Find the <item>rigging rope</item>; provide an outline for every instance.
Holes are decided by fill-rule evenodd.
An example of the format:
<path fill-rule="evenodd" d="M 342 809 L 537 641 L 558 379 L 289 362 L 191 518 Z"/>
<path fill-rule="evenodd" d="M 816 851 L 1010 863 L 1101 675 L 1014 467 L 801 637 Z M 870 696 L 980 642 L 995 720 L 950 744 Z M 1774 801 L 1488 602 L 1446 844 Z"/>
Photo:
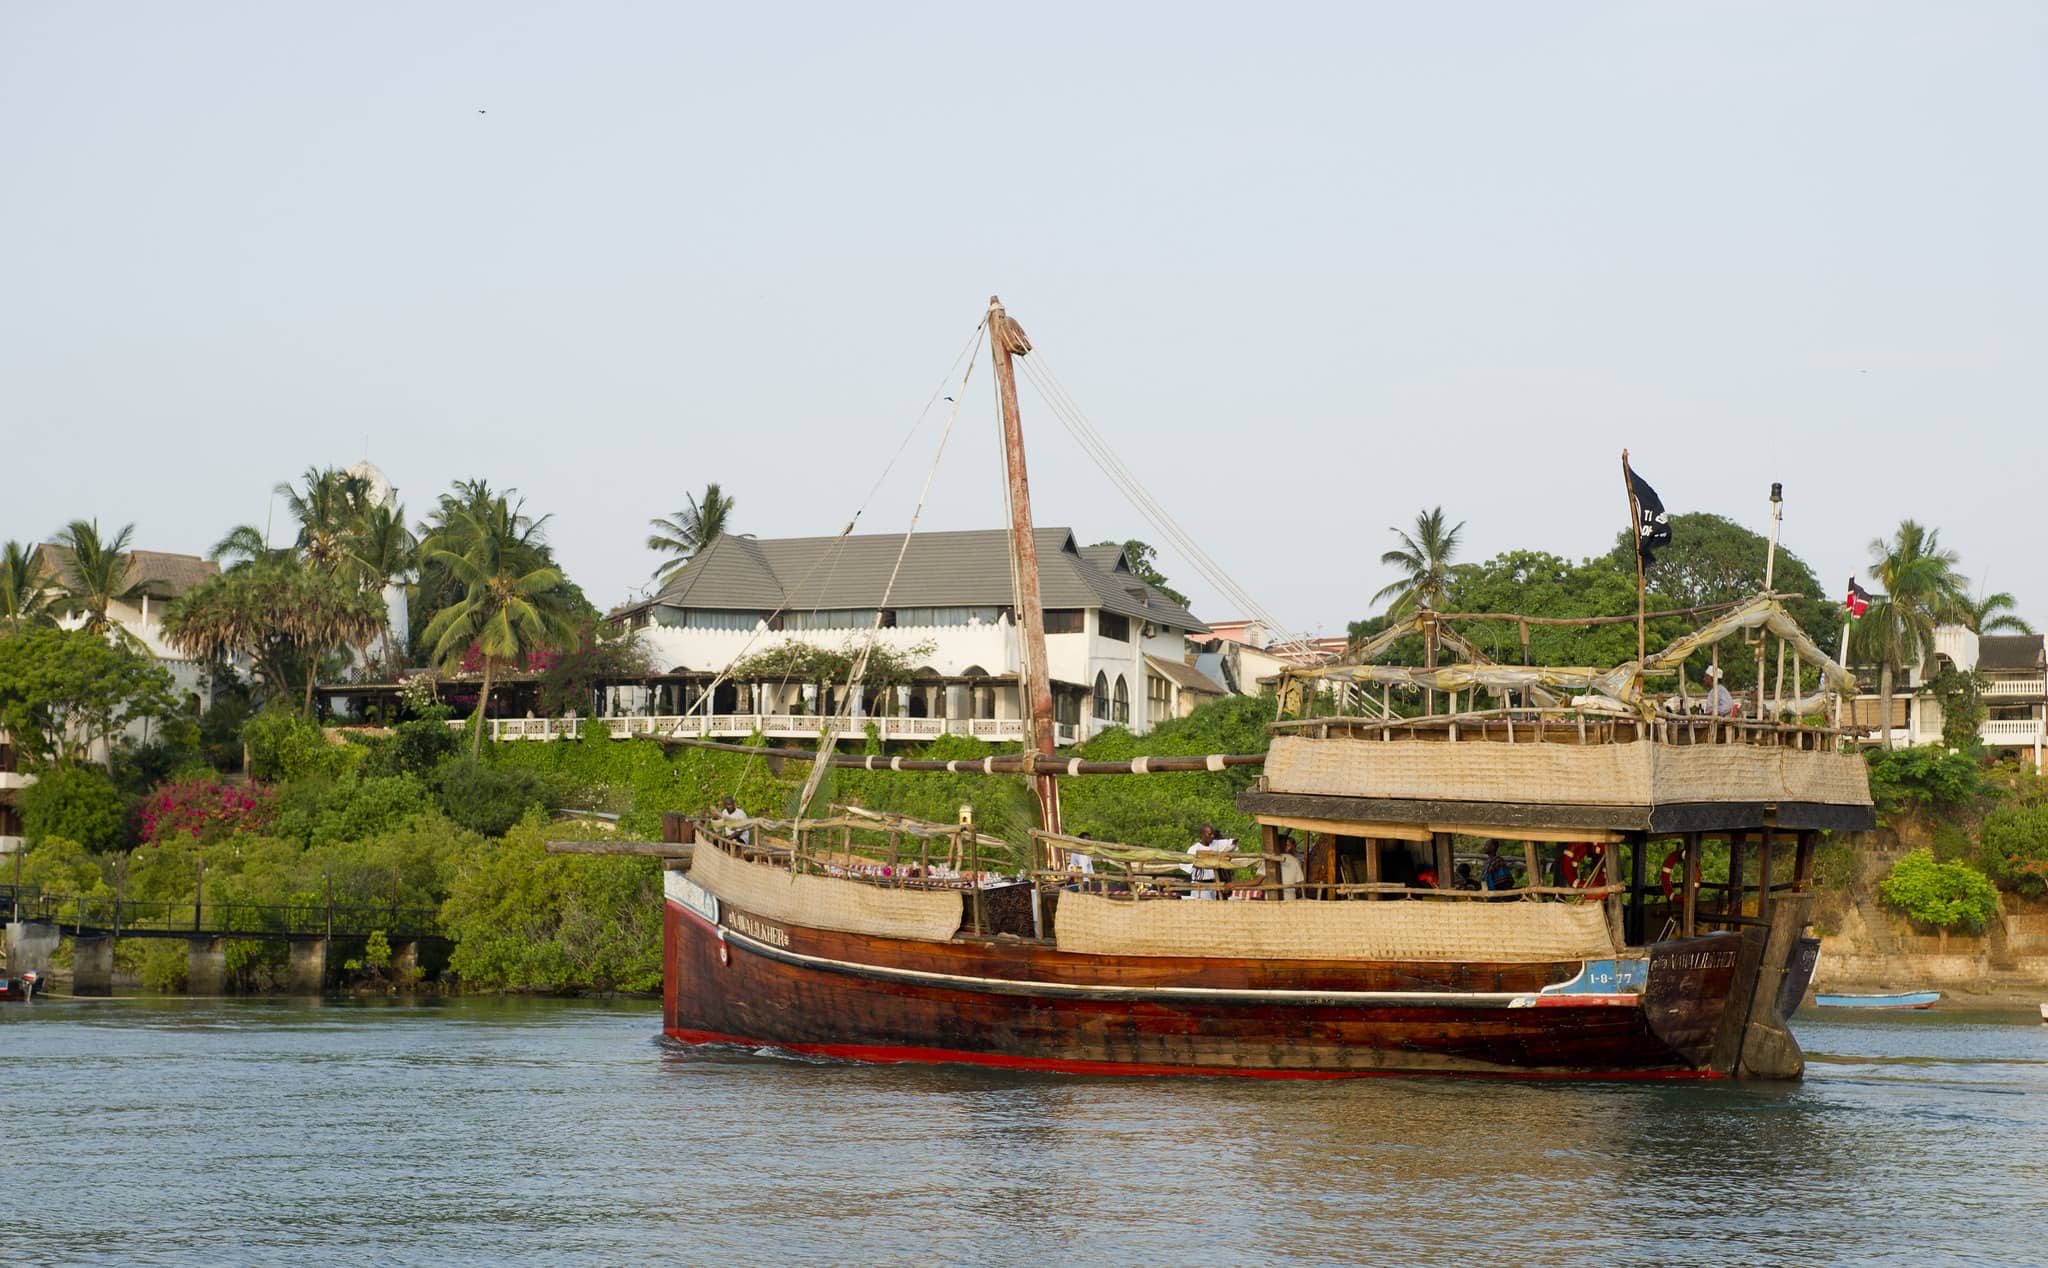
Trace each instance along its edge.
<path fill-rule="evenodd" d="M 845 718 L 851 720 L 856 688 L 861 685 L 905 558 L 935 479 L 946 446 L 958 416 L 977 359 L 982 334 L 986 327 L 986 321 L 978 328 L 966 370 L 956 393 L 937 447 L 884 589 L 867 639 L 850 669 L 844 696 Z M 802 819 L 816 794 L 829 764 L 822 758 L 829 757 L 836 744 L 840 714 L 836 709 L 820 728 L 819 758 L 806 780 L 793 817 Z"/>
<path fill-rule="evenodd" d="M 1171 547 L 1202 574 L 1223 596 L 1270 629 L 1284 647 L 1315 657 L 1315 648 L 1303 637 L 1294 633 L 1258 601 L 1209 555 L 1149 491 L 1120 459 L 1057 378 L 1041 352 L 1022 360 L 1023 369 L 1052 411 L 1113 484 L 1119 488 Z"/>

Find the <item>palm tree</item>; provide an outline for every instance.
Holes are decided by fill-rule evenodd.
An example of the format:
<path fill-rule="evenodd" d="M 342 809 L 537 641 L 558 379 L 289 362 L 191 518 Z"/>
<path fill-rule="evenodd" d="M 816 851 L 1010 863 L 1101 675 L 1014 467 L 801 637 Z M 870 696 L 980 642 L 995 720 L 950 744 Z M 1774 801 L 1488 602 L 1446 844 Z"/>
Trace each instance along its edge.
<path fill-rule="evenodd" d="M 406 525 L 403 507 L 393 505 L 372 505 L 366 507 L 345 544 L 348 566 L 365 592 L 380 593 L 387 587 L 404 579 L 414 568 L 418 553 L 418 542 Z M 387 659 L 390 651 L 390 630 L 388 623 L 382 632 Z M 370 665 L 368 641 L 361 648 L 364 668 Z"/>
<path fill-rule="evenodd" d="M 297 545 L 274 547 L 269 546 L 265 533 L 252 524 L 237 525 L 209 549 L 208 557 L 218 562 L 232 559 L 231 569 L 257 564 L 286 562 L 296 558 Z"/>
<path fill-rule="evenodd" d="M 60 575 L 60 583 L 75 609 L 85 613 L 84 630 L 102 635 L 119 628 L 108 612 L 112 603 L 132 598 L 141 588 L 128 580 L 133 523 L 125 526 L 110 539 L 103 538 L 97 521 L 74 520 L 57 534 L 57 543 L 70 553 L 68 576 Z"/>
<path fill-rule="evenodd" d="M 648 549 L 676 557 L 657 569 L 655 575 L 664 582 L 673 578 L 703 549 L 718 537 L 727 533 L 735 503 L 734 499 L 723 494 L 718 482 L 707 483 L 702 500 L 689 496 L 687 505 L 670 517 L 651 519 L 648 524 L 657 531 L 647 538 Z"/>
<path fill-rule="evenodd" d="M 1912 665 L 1924 666 L 1933 658 L 1935 626 L 1940 623 L 1966 621 L 1970 616 L 1966 578 L 1956 571 L 1960 556 L 1940 546 L 1938 532 L 1909 519 L 1902 522 L 1891 540 L 1874 539 L 1869 546 L 1873 561 L 1868 575 L 1883 588 L 1883 595 L 1874 599 L 1856 629 L 1858 652 L 1880 665 L 1880 704 L 1884 748 L 1890 749 L 1894 674 Z"/>
<path fill-rule="evenodd" d="M 484 675 L 473 721 L 472 760 L 479 758 L 481 737 L 493 679 L 501 667 L 522 664 L 535 652 L 567 646 L 577 637 L 571 600 L 562 573 L 549 563 L 538 536 L 546 517 L 532 521 L 501 495 L 484 504 L 469 506 L 450 516 L 447 525 L 422 544 L 422 566 L 439 567 L 462 588 L 462 598 L 437 611 L 423 635 L 436 661 L 453 670 L 473 648 L 483 661 Z"/>
<path fill-rule="evenodd" d="M 43 574 L 32 550 L 9 540 L 0 552 L 0 631 L 9 631 L 30 626 L 55 624 L 54 590 Z"/>
<path fill-rule="evenodd" d="M 292 604 L 283 621 L 284 628 L 305 653 L 305 684 L 301 714 L 311 717 L 313 693 L 322 656 L 343 647 L 363 648 L 387 625 L 386 609 L 380 592 L 363 590 L 346 577 L 300 569 L 294 576 L 291 589 Z"/>
<path fill-rule="evenodd" d="M 2017 614 L 2015 597 L 2007 592 L 1998 592 L 1968 603 L 1968 624 L 1980 634 L 2006 633 L 2032 636 L 2036 632 L 2031 625 Z"/>
<path fill-rule="evenodd" d="M 1376 592 L 1371 601 L 1394 600 L 1385 615 L 1395 620 L 1419 609 L 1433 613 L 1443 605 L 1451 571 L 1451 562 L 1456 553 L 1464 521 L 1447 529 L 1441 506 L 1417 514 L 1413 535 L 1392 527 L 1401 547 L 1383 553 L 1380 564 L 1400 569 L 1403 576 Z M 1435 665 L 1437 634 L 1433 623 L 1426 644 L 1427 665 Z"/>
<path fill-rule="evenodd" d="M 347 562 L 347 539 L 369 505 L 369 485 L 364 477 L 333 469 L 308 467 L 303 476 L 304 490 L 295 489 L 288 481 L 276 485 L 274 492 L 286 499 L 288 512 L 300 524 L 296 545 L 310 564 L 323 572 L 335 572 Z"/>

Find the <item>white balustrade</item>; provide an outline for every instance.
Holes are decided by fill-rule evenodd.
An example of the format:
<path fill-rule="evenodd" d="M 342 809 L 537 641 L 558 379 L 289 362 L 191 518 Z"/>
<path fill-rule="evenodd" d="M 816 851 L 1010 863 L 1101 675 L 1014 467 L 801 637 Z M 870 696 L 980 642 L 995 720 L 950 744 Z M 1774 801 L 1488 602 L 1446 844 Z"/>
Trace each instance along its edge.
<path fill-rule="evenodd" d="M 2044 680 L 2040 678 L 2022 679 L 2001 679 L 1986 681 L 1979 693 L 1986 698 L 2039 697 L 2044 696 Z"/>

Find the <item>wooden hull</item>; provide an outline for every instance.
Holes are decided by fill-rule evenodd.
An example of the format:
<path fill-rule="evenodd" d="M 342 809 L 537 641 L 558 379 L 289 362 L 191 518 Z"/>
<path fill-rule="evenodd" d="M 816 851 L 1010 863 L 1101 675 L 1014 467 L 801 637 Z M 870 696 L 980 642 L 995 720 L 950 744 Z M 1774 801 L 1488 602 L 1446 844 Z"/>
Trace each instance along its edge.
<path fill-rule="evenodd" d="M 740 1044 L 875 1062 L 943 1062 L 1080 1073 L 1320 1078 L 1405 1074 L 1644 1078 L 1717 1077 L 1708 1060 L 1737 961 L 1725 938 L 1698 939 L 1653 950 L 1645 991 L 1601 994 L 1579 961 L 1538 964 L 1446 964 L 1081 955 L 1007 938 L 930 942 L 846 934 L 769 921 L 725 904 L 687 905 L 669 900 L 665 920 L 665 1033 L 685 1042 Z"/>

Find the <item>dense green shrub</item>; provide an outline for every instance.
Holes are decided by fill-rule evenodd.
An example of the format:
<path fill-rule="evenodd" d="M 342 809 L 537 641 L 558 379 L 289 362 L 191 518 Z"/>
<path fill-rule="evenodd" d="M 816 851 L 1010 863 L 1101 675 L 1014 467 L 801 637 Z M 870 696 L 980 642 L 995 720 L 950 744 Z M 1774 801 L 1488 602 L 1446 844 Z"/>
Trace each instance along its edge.
<path fill-rule="evenodd" d="M 1870 751 L 1866 754 L 1872 792 L 1881 811 L 1917 804 L 1949 809 L 1963 804 L 1985 792 L 1982 762 L 1973 752 L 1930 746 Z"/>
<path fill-rule="evenodd" d="M 2003 805 L 1986 817 L 1982 830 L 1983 855 L 1992 875 L 2004 888 L 2035 896 L 2048 892 L 2048 803 Z"/>
<path fill-rule="evenodd" d="M 1960 928 L 1969 932 L 1982 932 L 1997 910 L 1997 890 L 1982 872 L 1961 862 L 1938 862 L 1930 850 L 1922 848 L 1905 854 L 1894 866 L 1879 888 L 1880 900 L 1916 921 L 1941 929 Z"/>
<path fill-rule="evenodd" d="M 660 867 L 651 859 L 547 855 L 542 821 L 533 816 L 510 831 L 503 841 L 475 846 L 462 854 L 443 913 L 444 924 L 458 940 L 450 964 L 466 984 L 497 989 L 576 989 L 653 991 L 661 985 L 662 892 Z"/>
<path fill-rule="evenodd" d="M 127 840 L 129 799 L 120 791 L 111 777 L 96 768 L 60 765 L 41 771 L 38 781 L 21 790 L 17 796 L 26 836 L 31 842 L 50 837 L 62 837 L 97 852 L 120 848 Z"/>
<path fill-rule="evenodd" d="M 444 760 L 457 754 L 461 748 L 461 739 L 458 733 L 439 719 L 429 718 L 404 722 L 395 727 L 391 747 L 391 760 L 398 771 L 425 775 L 431 772 Z"/>
<path fill-rule="evenodd" d="M 434 790 L 444 813 L 457 824 L 486 836 L 502 836 L 531 809 L 549 810 L 552 799 L 550 782 L 534 771 L 457 761 L 445 763 L 434 774 Z"/>
<path fill-rule="evenodd" d="M 255 778 L 269 782 L 323 777 L 336 778 L 355 768 L 365 757 L 365 750 L 357 746 L 331 744 L 323 728 L 283 709 L 269 709 L 250 719 L 242 731 L 249 758 L 249 773 Z"/>
<path fill-rule="evenodd" d="M 66 897 L 97 897 L 110 893 L 103 871 L 96 860 L 79 843 L 56 836 L 49 836 L 28 847 L 21 858 L 21 882 L 24 887 L 36 889 L 47 895 Z M 5 879 L 12 881 L 11 872 Z"/>
<path fill-rule="evenodd" d="M 183 940 L 161 939 L 149 939 L 145 943 L 139 972 L 144 989 L 158 993 L 181 994 L 188 988 L 189 953 L 187 944 Z"/>

